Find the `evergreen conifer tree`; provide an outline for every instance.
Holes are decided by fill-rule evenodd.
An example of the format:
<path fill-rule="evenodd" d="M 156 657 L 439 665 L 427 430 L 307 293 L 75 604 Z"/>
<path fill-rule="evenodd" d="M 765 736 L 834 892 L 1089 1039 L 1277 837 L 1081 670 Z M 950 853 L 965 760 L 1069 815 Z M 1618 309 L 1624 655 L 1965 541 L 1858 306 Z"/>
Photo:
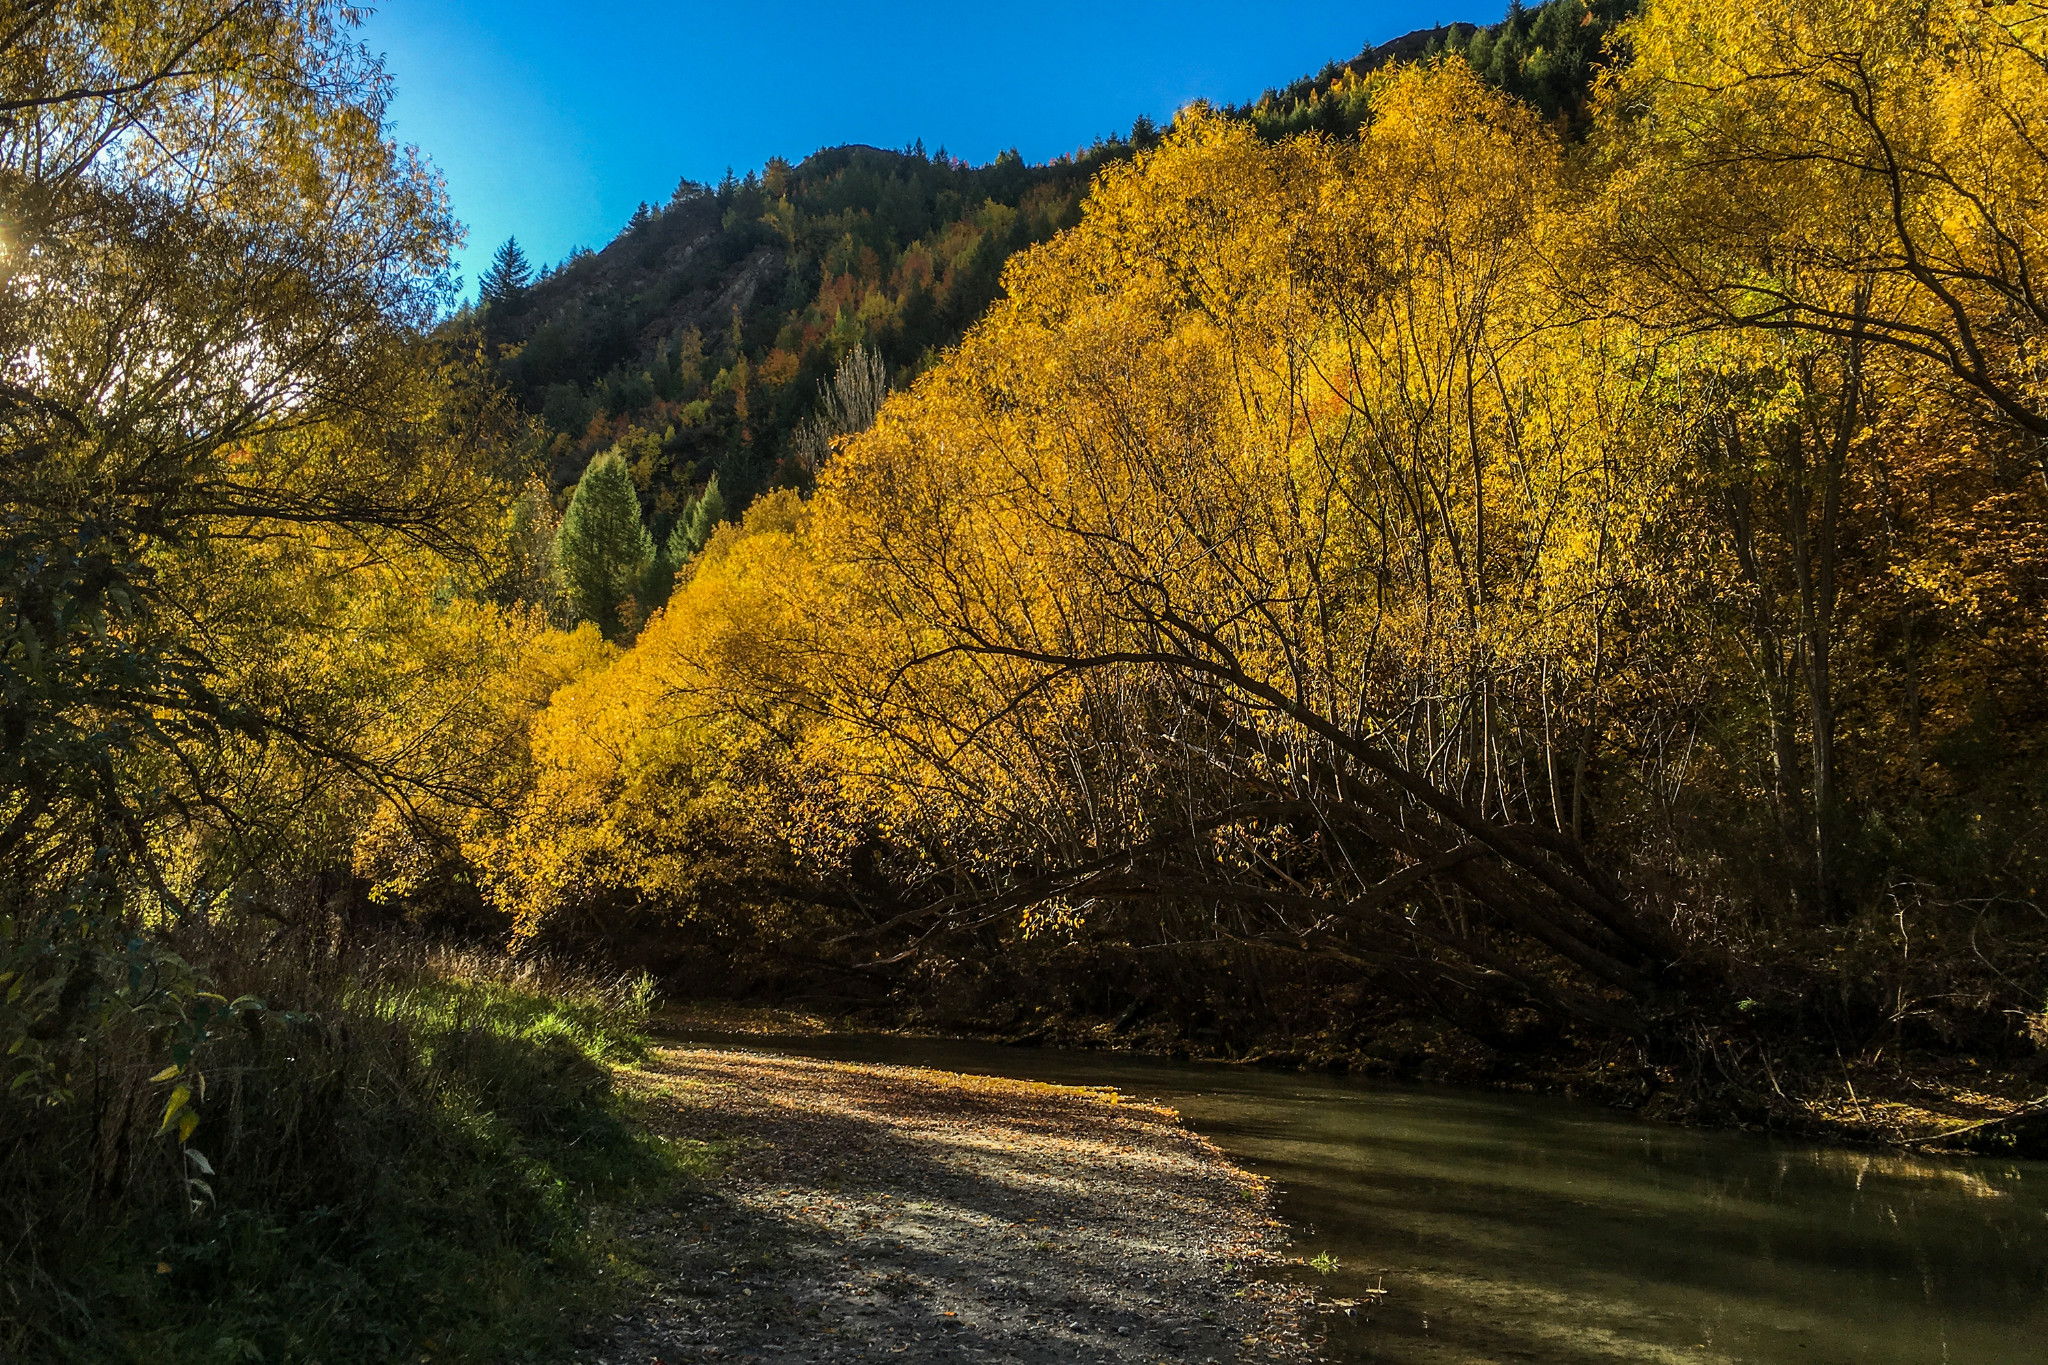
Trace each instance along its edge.
<path fill-rule="evenodd" d="M 609 637 L 617 637 L 625 626 L 619 608 L 639 592 L 656 556 L 653 541 L 642 521 L 638 495 L 624 461 L 614 449 L 595 457 L 577 486 L 557 536 L 557 558 L 578 618 L 594 622 Z"/>
<path fill-rule="evenodd" d="M 726 505 L 718 485 L 717 476 L 713 475 L 702 494 L 691 500 L 685 507 L 667 541 L 666 557 L 672 568 L 679 569 L 699 552 L 725 517 Z"/>
<path fill-rule="evenodd" d="M 482 277 L 479 287 L 481 301 L 487 304 L 503 304 L 518 298 L 532 282 L 531 266 L 515 238 L 511 237 L 494 254 L 492 267 Z"/>

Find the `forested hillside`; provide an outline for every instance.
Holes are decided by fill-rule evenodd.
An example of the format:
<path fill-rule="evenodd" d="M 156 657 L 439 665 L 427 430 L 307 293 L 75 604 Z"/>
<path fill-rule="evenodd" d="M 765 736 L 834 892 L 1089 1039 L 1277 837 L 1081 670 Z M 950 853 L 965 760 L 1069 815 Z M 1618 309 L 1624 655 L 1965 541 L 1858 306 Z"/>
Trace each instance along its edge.
<path fill-rule="evenodd" d="M 997 294 L 1002 266 L 1011 254 L 1072 224 L 1097 157 L 1033 167 L 1012 155 L 977 169 L 933 153 L 841 146 L 712 187 L 684 183 L 664 206 L 642 209 L 618 240 L 599 253 L 581 253 L 527 288 L 505 292 L 486 307 L 481 322 L 509 389 L 547 424 L 553 482 L 572 485 L 592 455 L 617 444 L 629 456 L 661 530 L 689 490 L 715 475 L 739 506 L 766 485 L 805 477 L 793 462 L 793 436 L 816 402 L 819 385 L 855 346 L 870 345 L 896 373 L 912 372 L 957 338 Z"/>
<path fill-rule="evenodd" d="M 820 393 L 857 347 L 879 356 L 887 381 L 900 386 L 931 365 L 996 299 L 1009 257 L 1079 221 L 1080 203 L 1097 171 L 1157 143 L 1158 131 L 1142 118 L 1128 131 L 1040 166 L 1009 153 L 979 168 L 924 149 L 833 148 L 708 186 L 684 181 L 665 204 L 643 205 L 615 242 L 536 274 L 514 243 L 482 285 L 483 306 L 475 318 L 507 389 L 545 426 L 547 484 L 559 503 L 595 456 L 614 451 L 631 471 L 658 556 L 634 594 L 640 615 L 660 601 L 679 562 L 703 540 L 687 534 L 693 511 L 715 478 L 721 508 L 735 516 L 767 487 L 808 487 L 831 436 L 847 434 Z M 1405 35 L 1222 114 L 1274 139 L 1311 129 L 1353 133 L 1366 115 L 1366 77 L 1390 63 L 1446 53 L 1469 60 L 1481 78 L 1568 120 L 1581 112 L 1607 31 L 1626 8 L 1622 0 L 1556 0 L 1485 27 L 1452 25 Z"/>

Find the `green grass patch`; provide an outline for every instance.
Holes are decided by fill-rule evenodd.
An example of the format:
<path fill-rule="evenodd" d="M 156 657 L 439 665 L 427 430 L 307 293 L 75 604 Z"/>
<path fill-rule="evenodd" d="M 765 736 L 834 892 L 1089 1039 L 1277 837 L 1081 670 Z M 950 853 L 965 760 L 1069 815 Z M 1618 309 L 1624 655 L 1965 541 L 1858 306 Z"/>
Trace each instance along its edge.
<path fill-rule="evenodd" d="M 213 1174 L 204 1181 L 172 1137 L 148 1131 L 162 1097 L 150 1096 L 118 1139 L 147 1150 L 124 1167 L 125 1189 L 96 1188 L 75 1169 L 50 1169 L 26 1187 L 41 1215 L 29 1218 L 33 1267 L 16 1254 L 0 1297 L 0 1355 L 11 1361 L 365 1365 L 393 1361 L 536 1361 L 554 1354 L 567 1334 L 625 1294 L 640 1273 L 616 1225 L 624 1201 L 655 1201 L 716 1169 L 715 1148 L 654 1137 L 635 1124 L 611 1074 L 643 1057 L 651 988 L 643 981 L 594 981 L 469 959 L 438 958 L 383 972 L 354 972 L 316 1008 L 269 1012 L 205 1046 L 209 1085 L 190 1144 Z M 82 1163 L 109 1135 L 91 1111 L 102 1090 L 37 1116 L 43 1139 L 14 1154 L 28 1161 Z M 138 1045 L 130 1073 L 154 1061 Z"/>

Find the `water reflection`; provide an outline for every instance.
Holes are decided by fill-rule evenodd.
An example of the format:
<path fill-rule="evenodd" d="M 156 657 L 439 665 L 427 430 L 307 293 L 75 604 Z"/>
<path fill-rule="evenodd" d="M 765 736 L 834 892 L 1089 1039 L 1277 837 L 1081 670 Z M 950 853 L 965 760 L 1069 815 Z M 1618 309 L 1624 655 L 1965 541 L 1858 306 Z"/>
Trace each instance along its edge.
<path fill-rule="evenodd" d="M 1779 1143 L 1749 1135 L 1677 1130 L 1550 1100 L 1163 1063 L 1149 1059 L 922 1040 L 830 1037 L 774 1041 L 777 1049 L 1117 1088 L 1173 1105 L 1239 1160 L 1276 1180 L 1303 1258 L 1329 1251 L 1342 1265 L 1327 1287 L 1341 1296 L 1384 1282 L 1386 1301 L 1355 1320 L 1332 1323 L 1331 1358 L 1391 1365 L 1492 1365 L 1496 1362 L 1686 1362 L 1691 1365 L 2016 1365 L 2048 1355 L 2048 1163 L 1957 1161 Z"/>

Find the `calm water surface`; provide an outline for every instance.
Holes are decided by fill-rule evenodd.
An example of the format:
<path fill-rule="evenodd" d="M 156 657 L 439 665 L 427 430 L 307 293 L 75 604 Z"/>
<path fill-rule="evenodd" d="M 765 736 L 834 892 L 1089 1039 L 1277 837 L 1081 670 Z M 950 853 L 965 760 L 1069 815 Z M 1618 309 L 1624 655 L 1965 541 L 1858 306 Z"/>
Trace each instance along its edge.
<path fill-rule="evenodd" d="M 1171 1105 L 1239 1162 L 1275 1180 L 1300 1257 L 1331 1253 L 1341 1266 L 1321 1287 L 1339 1297 L 1379 1284 L 1389 1291 L 1380 1306 L 1332 1325 L 1331 1359 L 1392 1365 L 1493 1365 L 1497 1362 L 1685 1362 L 1689 1365 L 2019 1365 L 2048 1361 L 2048 1162 L 1927 1159 L 1672 1128 L 1557 1100 L 1212 1067 L 1101 1053 L 1028 1050 L 956 1041 L 841 1036 L 803 1039 L 714 1039 L 815 1056 L 917 1065 L 1063 1083 L 1105 1085 Z"/>

